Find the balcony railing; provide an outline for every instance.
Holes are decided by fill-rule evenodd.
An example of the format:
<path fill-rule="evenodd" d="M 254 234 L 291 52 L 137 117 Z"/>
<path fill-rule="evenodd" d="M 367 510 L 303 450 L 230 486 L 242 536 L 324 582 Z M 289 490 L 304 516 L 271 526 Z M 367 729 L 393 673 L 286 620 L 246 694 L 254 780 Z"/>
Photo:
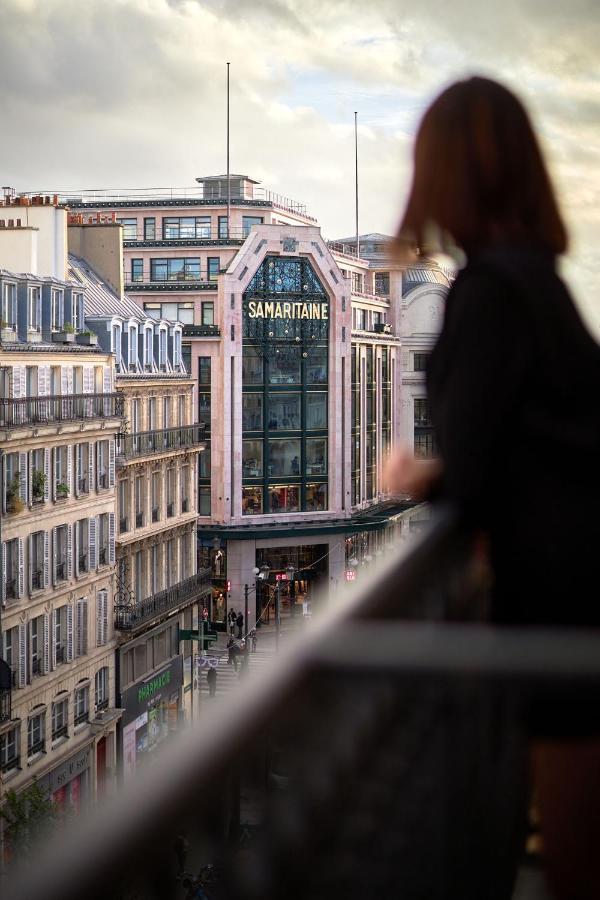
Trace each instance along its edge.
<path fill-rule="evenodd" d="M 200 424 L 128 434 L 122 433 L 117 436 L 117 451 L 118 455 L 127 459 L 178 450 L 191 448 L 202 443 L 204 426 Z"/>
<path fill-rule="evenodd" d="M 154 523 L 159 521 L 160 511 L 158 507 L 153 507 L 152 510 L 152 522 Z"/>
<path fill-rule="evenodd" d="M 124 401 L 123 394 L 76 394 L 68 396 L 59 395 L 13 399 L 0 399 L 0 427 L 9 428 L 34 424 L 43 424 L 74 420 L 119 418 L 123 417 Z"/>
<path fill-rule="evenodd" d="M 271 666 L 227 694 L 222 716 L 201 712 L 190 729 L 166 742 L 154 761 L 90 819 L 77 821 L 39 848 L 34 866 L 29 856 L 3 885 L 3 900 L 42 896 L 47 900 L 81 897 L 173 897 L 178 893 L 176 846 L 182 833 L 189 842 L 188 858 L 218 863 L 215 873 L 217 895 L 232 900 L 254 900 L 403 897 L 436 900 L 509 897 L 511 877 L 525 791 L 523 779 L 528 755 L 521 714 L 540 700 L 557 720 L 571 697 L 590 710 L 590 728 L 600 685 L 600 638 L 596 631 L 501 628 L 484 623 L 487 598 L 480 548 L 448 518 L 440 521 L 408 548 L 402 546 L 334 601 L 315 624 L 295 641 L 286 635 L 285 651 Z M 313 611 L 324 601 L 314 594 Z"/>
<path fill-rule="evenodd" d="M 161 615 L 165 614 L 187 602 L 204 596 L 212 590 L 211 569 L 204 569 L 177 584 L 143 600 L 127 606 L 115 607 L 115 629 L 130 631 Z"/>

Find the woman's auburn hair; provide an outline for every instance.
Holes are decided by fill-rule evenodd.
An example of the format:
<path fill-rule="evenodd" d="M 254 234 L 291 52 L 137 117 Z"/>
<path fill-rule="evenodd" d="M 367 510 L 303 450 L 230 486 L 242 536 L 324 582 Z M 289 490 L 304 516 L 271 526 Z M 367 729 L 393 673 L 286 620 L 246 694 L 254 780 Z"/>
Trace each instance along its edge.
<path fill-rule="evenodd" d="M 538 141 L 525 108 L 510 91 L 495 81 L 480 76 L 455 83 L 441 93 L 424 114 L 415 141 L 413 179 L 405 212 L 397 233 L 397 248 L 405 250 L 407 240 L 426 250 L 427 230 L 434 225 L 469 254 L 497 242 L 513 241 L 539 247 L 557 255 L 567 250 L 568 238 Z"/>

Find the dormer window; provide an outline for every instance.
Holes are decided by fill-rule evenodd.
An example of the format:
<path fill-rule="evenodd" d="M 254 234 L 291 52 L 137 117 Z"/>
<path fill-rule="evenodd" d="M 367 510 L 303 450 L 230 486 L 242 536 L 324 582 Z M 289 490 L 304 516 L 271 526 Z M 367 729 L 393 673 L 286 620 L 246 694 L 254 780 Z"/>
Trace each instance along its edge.
<path fill-rule="evenodd" d="M 71 322 L 76 332 L 80 332 L 84 330 L 84 313 L 83 294 L 78 292 L 73 292 L 72 297 L 72 309 Z"/>
<path fill-rule="evenodd" d="M 64 326 L 64 291 L 57 289 L 52 289 L 51 296 L 51 326 L 53 331 L 62 331 Z"/>
<path fill-rule="evenodd" d="M 121 328 L 120 324 L 116 323 L 112 325 L 111 336 L 111 350 L 115 355 L 117 365 L 120 365 L 121 361 Z"/>
<path fill-rule="evenodd" d="M 146 328 L 144 331 L 144 366 L 147 371 L 151 369 L 153 360 L 153 337 L 154 333 L 152 328 Z"/>
<path fill-rule="evenodd" d="M 16 286 L 14 283 L 4 283 L 2 287 L 2 310 L 1 314 L 2 322 L 2 328 L 16 330 L 17 321 Z"/>
<path fill-rule="evenodd" d="M 173 355 L 173 362 L 175 370 L 179 370 L 181 366 L 181 332 L 177 330 L 174 332 Z"/>
<path fill-rule="evenodd" d="M 161 328 L 159 332 L 159 367 L 162 371 L 166 368 L 167 346 L 167 332 L 165 328 Z"/>
<path fill-rule="evenodd" d="M 137 327 L 130 325 L 129 328 L 129 370 L 137 368 L 138 348 L 138 336 Z"/>
<path fill-rule="evenodd" d="M 41 288 L 38 286 L 30 286 L 28 289 L 28 328 L 32 331 L 41 331 Z"/>

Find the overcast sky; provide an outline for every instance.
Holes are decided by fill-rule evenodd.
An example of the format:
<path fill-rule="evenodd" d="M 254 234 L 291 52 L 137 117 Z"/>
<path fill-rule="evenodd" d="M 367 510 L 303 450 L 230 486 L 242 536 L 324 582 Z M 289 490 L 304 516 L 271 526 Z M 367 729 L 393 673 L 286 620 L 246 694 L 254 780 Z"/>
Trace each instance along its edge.
<path fill-rule="evenodd" d="M 22 190 L 73 190 L 86 188 L 175 187 L 193 184 L 195 177 L 225 171 L 225 61 L 231 60 L 232 171 L 251 175 L 271 188 L 306 203 L 328 238 L 346 236 L 354 231 L 354 173 L 353 110 L 359 111 L 361 231 L 394 231 L 408 186 L 412 137 L 424 107 L 446 83 L 471 72 L 489 74 L 516 88 L 528 105 L 541 134 L 574 242 L 566 272 L 588 315 L 600 327 L 600 69 L 600 3 L 596 0 L 410 0 L 67 0 L 0 0 L 0 183 Z"/>

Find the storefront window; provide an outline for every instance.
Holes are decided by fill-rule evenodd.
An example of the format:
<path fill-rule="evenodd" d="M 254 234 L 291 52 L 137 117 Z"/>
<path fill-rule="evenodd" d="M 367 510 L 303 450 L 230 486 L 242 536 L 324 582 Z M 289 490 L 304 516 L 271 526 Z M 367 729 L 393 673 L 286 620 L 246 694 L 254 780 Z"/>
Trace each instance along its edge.
<path fill-rule="evenodd" d="M 263 398 L 261 394 L 255 393 L 245 393 L 242 399 L 242 427 L 244 431 L 258 431 L 263 429 Z"/>
<path fill-rule="evenodd" d="M 268 475 L 277 477 L 284 475 L 300 476 L 300 461 L 301 451 L 299 439 L 292 439 L 288 440 L 269 440 L 269 452 Z"/>
<path fill-rule="evenodd" d="M 288 353 L 282 354 L 276 351 L 269 365 L 269 384 L 301 384 L 301 364 L 300 349 L 296 351 L 289 351 Z"/>
<path fill-rule="evenodd" d="M 327 357 L 327 348 L 319 348 L 312 352 L 307 362 L 306 371 L 307 384 L 327 384 L 327 374 L 328 364 Z"/>
<path fill-rule="evenodd" d="M 263 491 L 262 487 L 244 487 L 242 490 L 242 514 L 245 515 L 258 514 L 263 512 Z"/>
<path fill-rule="evenodd" d="M 299 430 L 301 426 L 301 395 L 298 393 L 284 394 L 271 394 L 269 398 L 269 417 L 268 426 L 269 430 Z"/>
<path fill-rule="evenodd" d="M 243 477 L 253 478 L 262 476 L 263 472 L 263 440 L 243 440 L 243 446 L 242 465 Z"/>
<path fill-rule="evenodd" d="M 256 348 L 249 346 L 243 347 L 242 368 L 242 376 L 244 385 L 258 385 L 263 383 L 263 359 Z"/>
<path fill-rule="evenodd" d="M 327 438 L 309 438 L 306 442 L 306 471 L 307 475 L 322 475 L 326 473 L 327 469 Z"/>
<path fill-rule="evenodd" d="M 306 413 L 307 422 L 306 427 L 310 430 L 327 428 L 327 392 L 309 392 L 307 395 L 307 415 Z"/>
<path fill-rule="evenodd" d="M 299 486 L 289 485 L 282 486 L 274 486 L 269 489 L 270 513 L 285 512 L 296 512 L 300 510 L 299 498 L 300 490 Z"/>
<path fill-rule="evenodd" d="M 319 511 L 327 509 L 327 485 L 323 483 L 324 484 L 307 484 L 306 489 L 306 510 Z"/>

